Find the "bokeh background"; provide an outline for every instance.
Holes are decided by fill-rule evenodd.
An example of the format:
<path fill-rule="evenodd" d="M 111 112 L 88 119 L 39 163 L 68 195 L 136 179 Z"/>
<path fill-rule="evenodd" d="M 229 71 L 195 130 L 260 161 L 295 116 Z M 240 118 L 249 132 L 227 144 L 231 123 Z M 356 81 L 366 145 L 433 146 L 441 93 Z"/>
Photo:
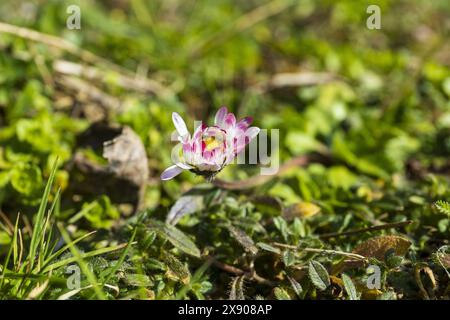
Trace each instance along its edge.
<path fill-rule="evenodd" d="M 18 211 L 25 214 L 31 224 L 55 159 L 59 158 L 56 180 L 63 193 L 57 220 L 70 221 L 80 229 L 102 229 L 108 232 L 134 211 L 103 193 L 78 194 L 71 187 L 79 181 L 71 166 L 77 151 L 100 166 L 106 163 L 98 151 L 78 146 L 79 138 L 94 122 L 132 127 L 143 142 L 148 159 L 148 176 L 139 206 L 163 221 L 172 204 L 188 189 L 205 181 L 186 171 L 172 181 L 162 183 L 158 176 L 171 162 L 172 111 L 179 112 L 191 128 L 194 120 L 211 121 L 219 107 L 225 105 L 240 117 L 253 116 L 255 125 L 267 129 L 280 129 L 280 162 L 311 153 L 325 155 L 327 160 L 295 168 L 250 192 L 254 195 L 276 197 L 286 206 L 301 202 L 316 203 L 322 210 L 307 233 L 341 231 L 349 227 L 363 227 L 375 222 L 396 222 L 411 219 L 421 222 L 408 230 L 425 257 L 439 245 L 448 244 L 449 219 L 444 215 L 433 215 L 432 202 L 449 199 L 448 182 L 450 146 L 450 3 L 445 0 L 372 0 L 233 1 L 229 0 L 122 0 L 44 1 L 2 0 L 0 6 L 0 209 L 13 222 Z M 240 181 L 259 173 L 259 166 L 229 166 L 218 177 L 228 181 Z M 367 7 L 375 3 L 381 10 L 381 30 L 370 30 L 366 27 Z M 69 30 L 66 25 L 68 5 L 78 5 L 81 10 L 81 30 Z M 195 228 L 199 220 L 186 218 L 179 223 L 186 228 Z M 10 234 L 0 229 L 0 244 L 9 244 Z M 357 240 L 340 246 L 349 250 Z M 239 199 L 249 194 L 245 191 L 234 198 Z"/>

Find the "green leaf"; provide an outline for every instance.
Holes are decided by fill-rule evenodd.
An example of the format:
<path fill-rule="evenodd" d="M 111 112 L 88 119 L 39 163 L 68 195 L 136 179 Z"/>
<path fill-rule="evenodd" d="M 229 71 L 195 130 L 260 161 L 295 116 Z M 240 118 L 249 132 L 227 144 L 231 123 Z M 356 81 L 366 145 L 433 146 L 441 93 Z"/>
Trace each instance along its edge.
<path fill-rule="evenodd" d="M 356 167 L 360 172 L 371 175 L 379 177 L 387 180 L 389 176 L 387 172 L 377 164 L 374 163 L 356 154 L 350 149 L 349 144 L 346 140 L 342 132 L 338 132 L 333 136 L 332 147 L 333 157 L 339 158 L 345 161 L 349 164 Z"/>
<path fill-rule="evenodd" d="M 265 243 L 259 242 L 256 245 L 262 249 L 266 251 L 268 251 L 274 253 L 279 254 L 281 253 L 280 249 L 277 248 Z"/>
<path fill-rule="evenodd" d="M 125 281 L 128 285 L 132 286 L 141 287 L 148 287 L 153 285 L 153 283 L 147 275 L 141 274 L 126 274 L 125 277 Z"/>
<path fill-rule="evenodd" d="M 377 300 L 397 300 L 397 296 L 396 296 L 395 292 L 392 291 L 388 291 L 381 294 L 381 295 L 377 297 Z"/>
<path fill-rule="evenodd" d="M 329 168 L 327 172 L 327 181 L 333 186 L 337 188 L 341 188 L 347 190 L 357 182 L 357 176 L 353 174 L 350 170 L 343 166 L 334 166 L 330 168 Z"/>
<path fill-rule="evenodd" d="M 192 240 L 177 228 L 171 225 L 154 220 L 152 220 L 149 225 L 150 229 L 154 229 L 158 234 L 161 237 L 167 240 L 178 249 L 188 254 L 196 257 L 200 257 L 200 251 Z"/>
<path fill-rule="evenodd" d="M 189 290 L 192 290 L 195 294 L 197 290 L 197 292 L 204 293 L 212 289 L 212 284 L 208 281 L 201 281 L 204 274 L 213 262 L 212 260 L 206 260 L 195 272 L 188 283 L 184 285 L 184 287 L 179 290 L 176 296 L 176 300 L 183 299 L 186 295 Z"/>
<path fill-rule="evenodd" d="M 341 276 L 344 285 L 345 291 L 346 291 L 348 295 L 350 300 L 359 300 L 359 296 L 358 295 L 355 287 L 350 277 L 343 273 Z"/>
<path fill-rule="evenodd" d="M 204 206 L 203 200 L 203 196 L 193 195 L 186 195 L 179 198 L 171 208 L 167 217 L 165 221 L 169 224 L 174 225 L 184 216 L 195 212 L 201 210 Z"/>
<path fill-rule="evenodd" d="M 287 134 L 286 139 L 286 144 L 289 149 L 293 154 L 298 155 L 303 154 L 314 151 L 320 151 L 324 149 L 323 145 L 313 137 L 305 133 L 297 131 L 292 131 Z"/>
<path fill-rule="evenodd" d="M 324 290 L 330 285 L 330 280 L 329 275 L 326 269 L 323 265 L 316 261 L 310 261 L 309 264 L 308 273 L 309 271 L 309 277 L 312 282 L 318 289 L 323 291 Z"/>
<path fill-rule="evenodd" d="M 15 166 L 11 171 L 10 181 L 13 188 L 18 192 L 26 196 L 30 196 L 36 193 L 41 187 L 42 183 L 42 179 L 41 170 L 37 166 L 29 164 L 23 163 L 22 164 Z"/>
<path fill-rule="evenodd" d="M 403 261 L 403 257 L 399 256 L 395 254 L 395 250 L 392 248 L 385 253 L 385 259 L 386 265 L 390 268 L 395 268 L 401 265 L 402 261 Z"/>
<path fill-rule="evenodd" d="M 302 287 L 293 277 L 287 276 L 287 280 L 288 279 L 290 283 L 292 288 L 296 294 L 299 298 L 302 298 L 301 293 L 302 295 L 303 289 Z"/>
<path fill-rule="evenodd" d="M 290 250 L 287 250 L 283 252 L 282 258 L 283 262 L 287 267 L 293 265 L 295 262 L 295 256 L 294 252 Z"/>
<path fill-rule="evenodd" d="M 74 223 L 83 217 L 95 228 L 98 229 L 104 228 L 106 229 L 110 228 L 116 219 L 120 218 L 120 213 L 116 207 L 112 204 L 108 196 L 103 195 L 94 201 L 84 203 L 81 210 L 70 219 L 68 223 Z"/>
<path fill-rule="evenodd" d="M 439 211 L 440 212 L 449 216 L 450 216 L 450 203 L 446 201 L 440 200 L 436 201 L 435 204 L 436 207 Z"/>
<path fill-rule="evenodd" d="M 258 253 L 258 249 L 255 245 L 253 241 L 245 232 L 235 226 L 229 225 L 227 227 L 230 232 L 230 233 L 234 239 L 235 239 L 243 246 L 245 250 L 255 255 Z"/>
<path fill-rule="evenodd" d="M 0 232 L 0 245 L 6 245 L 10 243 L 11 242 L 11 238 L 8 234 L 7 232 L 1 231 Z"/>
<path fill-rule="evenodd" d="M 292 300 L 290 296 L 286 290 L 284 288 L 276 287 L 274 290 L 274 294 L 277 300 Z"/>
<path fill-rule="evenodd" d="M 187 268 L 185 264 L 184 264 L 173 255 L 163 250 L 162 255 L 163 260 L 167 265 L 168 269 L 166 273 L 166 275 L 170 278 L 181 282 L 184 284 L 188 284 L 190 281 L 191 275 L 188 268 Z"/>
<path fill-rule="evenodd" d="M 286 220 L 281 217 L 275 217 L 273 220 L 275 226 L 280 232 L 283 237 L 283 238 L 286 242 L 288 239 L 289 233 L 289 229 Z"/>

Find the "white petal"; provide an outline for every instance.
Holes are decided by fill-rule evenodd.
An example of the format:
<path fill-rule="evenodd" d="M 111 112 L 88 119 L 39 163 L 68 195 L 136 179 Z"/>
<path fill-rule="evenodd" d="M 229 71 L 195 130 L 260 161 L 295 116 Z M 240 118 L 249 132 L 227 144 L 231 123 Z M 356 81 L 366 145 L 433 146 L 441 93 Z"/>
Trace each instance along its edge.
<path fill-rule="evenodd" d="M 180 162 L 176 163 L 176 165 L 182 169 L 187 170 L 193 169 L 193 167 L 187 164 Z"/>
<path fill-rule="evenodd" d="M 214 120 L 215 125 L 221 128 L 224 127 L 224 123 L 226 115 L 227 115 L 228 111 L 226 107 L 221 107 L 218 111 L 215 116 L 215 122 Z"/>
<path fill-rule="evenodd" d="M 184 137 L 188 135 L 189 133 L 187 129 L 186 125 L 184 121 L 178 113 L 174 112 L 173 111 L 172 118 L 173 122 L 176 129 L 179 135 L 179 136 Z"/>
<path fill-rule="evenodd" d="M 161 180 L 166 181 L 164 180 L 169 180 L 181 173 L 184 170 L 176 165 L 174 165 L 169 167 L 161 174 Z"/>
<path fill-rule="evenodd" d="M 256 137 L 259 133 L 260 132 L 260 128 L 256 127 L 251 127 L 246 130 L 245 135 L 247 137 L 251 140 Z"/>

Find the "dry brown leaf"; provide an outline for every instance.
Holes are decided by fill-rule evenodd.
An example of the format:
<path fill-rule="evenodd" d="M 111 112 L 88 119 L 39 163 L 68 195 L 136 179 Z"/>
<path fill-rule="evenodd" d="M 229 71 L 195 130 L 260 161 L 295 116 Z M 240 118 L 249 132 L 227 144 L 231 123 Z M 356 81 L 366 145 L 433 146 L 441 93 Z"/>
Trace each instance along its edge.
<path fill-rule="evenodd" d="M 376 258 L 377 260 L 384 261 L 385 255 L 388 250 L 393 249 L 396 255 L 400 256 L 404 256 L 411 244 L 409 240 L 403 237 L 391 235 L 386 236 L 380 236 L 369 239 L 355 247 L 352 253 L 358 254 L 363 256 L 367 258 Z M 348 268 L 357 268 L 363 266 L 364 262 L 352 259 L 346 259 L 333 268 L 331 273 L 336 274 L 341 272 Z"/>
<path fill-rule="evenodd" d="M 404 256 L 412 243 L 407 239 L 399 236 L 388 235 L 390 236 L 382 236 L 371 238 L 354 248 L 353 253 L 359 254 L 368 258 L 375 258 L 382 261 L 384 260 L 385 253 L 390 249 L 394 249 L 396 255 L 400 256 Z"/>
<path fill-rule="evenodd" d="M 334 276 L 330 276 L 331 283 L 334 284 L 338 285 L 339 287 L 343 288 L 344 286 L 342 279 L 338 277 Z"/>
<path fill-rule="evenodd" d="M 362 299 L 367 300 L 373 300 L 377 299 L 377 297 L 381 295 L 383 292 L 377 289 L 367 289 L 367 288 L 364 290 L 362 290 Z"/>
<path fill-rule="evenodd" d="M 81 176 L 71 183 L 71 192 L 81 195 L 90 195 L 106 194 L 112 202 L 122 205 L 131 205 L 132 209 L 122 213 L 129 213 L 137 211 L 142 206 L 145 190 L 149 176 L 148 161 L 144 145 L 139 136 L 129 127 L 121 127 L 117 125 L 111 125 L 104 123 L 95 123 L 77 137 L 77 150 L 68 166 L 72 176 Z M 94 161 L 84 153 L 83 149 L 91 149 L 98 153 L 103 151 L 103 155 L 108 161 L 107 165 Z M 126 206 L 119 206 L 125 209 Z"/>

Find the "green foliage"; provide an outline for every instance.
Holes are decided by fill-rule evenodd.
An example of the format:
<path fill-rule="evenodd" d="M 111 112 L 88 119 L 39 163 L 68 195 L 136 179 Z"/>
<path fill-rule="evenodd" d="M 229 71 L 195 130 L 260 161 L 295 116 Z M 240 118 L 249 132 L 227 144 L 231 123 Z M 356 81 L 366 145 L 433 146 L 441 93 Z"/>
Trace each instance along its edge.
<path fill-rule="evenodd" d="M 324 290 L 330 285 L 330 280 L 329 275 L 326 269 L 323 265 L 318 262 L 313 260 L 309 262 L 308 271 L 309 277 L 311 281 L 318 289 L 323 291 Z"/>
<path fill-rule="evenodd" d="M 149 229 L 156 231 L 159 236 L 164 239 L 169 241 L 173 246 L 182 251 L 188 254 L 196 257 L 200 257 L 200 251 L 192 240 L 182 232 L 178 229 L 171 225 L 165 224 L 161 222 L 157 221 L 150 221 L 149 225 Z"/>
<path fill-rule="evenodd" d="M 277 286 L 274 290 L 274 294 L 276 299 L 279 300 L 291 300 L 291 299 L 289 295 L 285 289 L 278 287 Z"/>
<path fill-rule="evenodd" d="M 416 1 L 413 11 L 408 0 L 378 1 L 383 13 L 381 30 L 366 29 L 366 3 L 349 0 L 241 2 L 233 0 L 82 1 L 82 30 L 66 29 L 66 8 L 72 1 L 47 1 L 38 5 L 22 0 L 0 2 L 0 21 L 40 32 L 38 39 L 30 39 L 22 32 L 0 32 L 0 274 L 0 299 L 425 299 L 449 299 L 449 272 L 450 204 L 442 199 L 450 199 L 450 73 L 444 24 L 450 10 L 448 0 Z M 280 164 L 296 163 L 261 182 L 246 178 L 259 175 L 259 165 L 230 165 L 217 178 L 237 182 L 240 190 L 219 188 L 188 172 L 164 183 L 159 180 L 160 173 L 171 163 L 172 111 L 180 112 L 190 125 L 195 120 L 212 120 L 217 107 L 225 104 L 240 117 L 252 116 L 257 127 L 280 130 Z M 83 144 L 87 128 L 93 123 L 130 126 L 142 140 L 147 154 L 149 175 L 135 208 L 117 200 L 126 195 L 124 183 L 109 193 L 107 177 L 79 186 L 87 178 L 75 164 L 80 154 L 93 162 L 94 171 L 108 164 L 100 149 Z M 368 289 L 368 264 L 380 267 L 380 288 Z M 72 268 L 80 270 L 79 288 L 68 287 Z M 68 42 L 85 51 L 56 48 Z M 57 44 L 46 41 L 46 35 L 55 36 Z M 299 166 L 304 155 L 313 159 Z"/>
<path fill-rule="evenodd" d="M 450 216 L 450 203 L 447 202 L 442 200 L 439 200 L 435 202 L 435 205 L 440 212 L 442 213 Z"/>
<path fill-rule="evenodd" d="M 343 273 L 341 276 L 344 284 L 345 290 L 350 300 L 359 300 L 359 296 L 353 283 L 350 277 Z"/>
<path fill-rule="evenodd" d="M 86 219 L 93 228 L 98 229 L 104 228 L 106 229 L 110 228 L 114 221 L 120 217 L 120 211 L 111 204 L 110 199 L 104 195 L 99 197 L 99 199 L 91 202 L 87 202 L 83 204 L 81 210 L 70 219 L 69 220 L 70 223 L 74 223 L 82 218 Z"/>

